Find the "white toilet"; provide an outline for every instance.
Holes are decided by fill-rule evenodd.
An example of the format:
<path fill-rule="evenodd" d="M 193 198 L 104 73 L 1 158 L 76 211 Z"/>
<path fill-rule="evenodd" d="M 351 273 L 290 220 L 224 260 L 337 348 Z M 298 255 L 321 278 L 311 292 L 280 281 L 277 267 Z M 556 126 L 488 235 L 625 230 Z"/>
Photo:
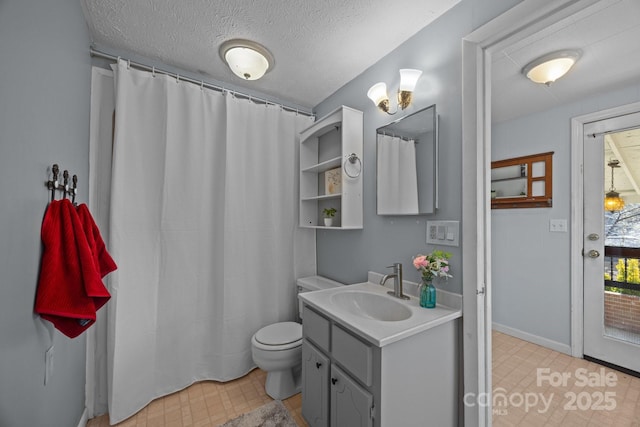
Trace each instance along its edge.
<path fill-rule="evenodd" d="M 302 324 L 294 322 L 280 322 L 263 327 L 253 335 L 251 342 L 253 361 L 258 367 L 267 372 L 267 376 L 265 388 L 268 395 L 277 400 L 285 399 L 299 392 L 301 388 L 301 368 Z M 319 276 L 304 277 L 297 280 L 297 293 L 326 289 L 344 285 L 338 282 Z M 299 315 L 302 319 L 302 303 L 299 301 Z"/>

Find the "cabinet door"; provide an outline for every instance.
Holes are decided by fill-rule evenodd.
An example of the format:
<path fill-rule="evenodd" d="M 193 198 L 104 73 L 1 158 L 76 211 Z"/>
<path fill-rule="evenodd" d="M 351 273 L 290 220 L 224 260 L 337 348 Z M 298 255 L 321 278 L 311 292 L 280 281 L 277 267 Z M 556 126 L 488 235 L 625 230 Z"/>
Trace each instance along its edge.
<path fill-rule="evenodd" d="M 311 344 L 303 339 L 302 350 L 302 414 L 310 427 L 328 427 L 329 423 L 329 372 L 330 360 Z"/>
<path fill-rule="evenodd" d="M 331 366 L 331 427 L 371 427 L 373 423 L 372 413 L 373 401 L 372 395 L 354 381 L 343 371 L 335 365 Z"/>

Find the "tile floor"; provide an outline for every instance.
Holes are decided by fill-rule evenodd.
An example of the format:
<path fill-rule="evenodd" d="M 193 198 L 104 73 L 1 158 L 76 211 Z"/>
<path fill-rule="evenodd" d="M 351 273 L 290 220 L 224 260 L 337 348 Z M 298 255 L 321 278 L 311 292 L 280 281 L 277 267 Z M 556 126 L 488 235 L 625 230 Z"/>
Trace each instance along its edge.
<path fill-rule="evenodd" d="M 493 423 L 494 427 L 511 426 L 557 426 L 604 427 L 608 426 L 625 427 L 640 427 L 640 379 L 585 360 L 576 358 L 494 331 L 492 336 L 493 340 Z"/>
<path fill-rule="evenodd" d="M 263 391 L 267 373 L 259 369 L 255 369 L 245 376 L 236 380 L 224 383 L 212 381 L 205 381 L 194 384 L 183 390 L 153 401 L 149 405 L 133 416 L 116 425 L 120 427 L 202 427 L 217 426 L 244 413 L 255 409 L 273 400 Z M 289 410 L 299 427 L 308 427 L 301 416 L 302 402 L 301 395 L 298 394 L 282 402 Z M 109 427 L 109 419 L 107 414 L 90 420 L 87 427 Z"/>
<path fill-rule="evenodd" d="M 573 358 L 564 354 L 494 331 L 493 336 L 493 374 L 494 406 L 493 425 L 497 427 L 510 426 L 533 427 L 537 426 L 622 427 L 640 427 L 640 378 L 627 375 L 582 359 Z M 134 416 L 117 425 L 121 427 L 187 427 L 216 426 L 258 407 L 272 400 L 264 391 L 265 373 L 257 368 L 246 376 L 237 380 L 225 383 L 206 381 L 195 384 L 184 390 L 154 401 Z M 300 427 L 308 427 L 301 415 L 301 394 L 283 401 Z M 109 427 L 108 414 L 89 420 L 88 427 Z M 538 374 L 539 367 L 548 371 Z"/>

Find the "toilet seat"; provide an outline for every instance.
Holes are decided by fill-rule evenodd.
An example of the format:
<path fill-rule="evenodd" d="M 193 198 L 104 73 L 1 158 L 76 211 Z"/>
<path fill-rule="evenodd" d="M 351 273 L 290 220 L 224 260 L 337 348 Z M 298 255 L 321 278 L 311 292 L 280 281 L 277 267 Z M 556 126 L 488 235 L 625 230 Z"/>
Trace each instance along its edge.
<path fill-rule="evenodd" d="M 255 333 L 252 340 L 254 345 L 258 348 L 269 351 L 275 351 L 291 349 L 301 345 L 302 341 L 302 325 L 295 322 L 281 322 L 266 326 Z"/>

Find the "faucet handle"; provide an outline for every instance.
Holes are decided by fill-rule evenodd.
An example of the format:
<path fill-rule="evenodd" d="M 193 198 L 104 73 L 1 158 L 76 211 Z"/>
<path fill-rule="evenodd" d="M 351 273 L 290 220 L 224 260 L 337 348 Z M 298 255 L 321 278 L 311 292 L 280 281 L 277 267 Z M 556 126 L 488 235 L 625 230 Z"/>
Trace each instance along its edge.
<path fill-rule="evenodd" d="M 392 268 L 395 270 L 393 271 L 401 270 L 402 268 L 402 264 L 398 262 L 386 267 L 387 268 Z"/>

